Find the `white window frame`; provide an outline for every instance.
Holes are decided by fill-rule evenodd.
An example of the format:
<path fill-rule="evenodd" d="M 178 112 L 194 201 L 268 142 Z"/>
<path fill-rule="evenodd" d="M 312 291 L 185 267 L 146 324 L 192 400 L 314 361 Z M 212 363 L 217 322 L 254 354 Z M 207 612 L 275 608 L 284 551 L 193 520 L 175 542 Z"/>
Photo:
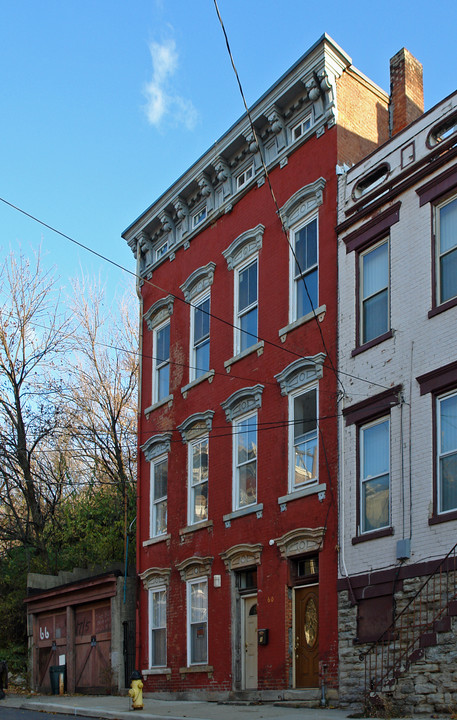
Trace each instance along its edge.
<path fill-rule="evenodd" d="M 457 446 L 451 450 L 444 452 L 443 453 L 441 440 L 442 436 L 441 425 L 442 419 L 441 406 L 442 402 L 447 400 L 450 398 L 457 398 L 457 393 L 455 390 L 436 397 L 436 428 L 437 434 L 436 457 L 436 474 L 437 480 L 436 485 L 438 514 L 444 514 L 450 512 L 454 512 L 457 510 L 457 506 L 444 509 L 442 508 L 443 502 L 441 467 L 441 460 L 447 457 L 450 457 L 457 454 Z"/>
<path fill-rule="evenodd" d="M 302 490 L 305 487 L 311 486 L 319 483 L 319 388 L 318 383 L 314 383 L 307 386 L 303 386 L 298 391 L 288 394 L 289 412 L 289 492 L 291 493 Z M 316 454 L 315 459 L 316 475 L 298 484 L 295 479 L 296 473 L 296 453 L 295 430 L 295 399 L 309 393 L 316 391 L 316 428 L 315 432 Z M 308 441 L 312 441 L 311 436 Z"/>
<path fill-rule="evenodd" d="M 391 417 L 388 415 L 376 419 L 372 421 L 359 426 L 358 430 L 359 434 L 359 523 L 359 534 L 361 535 L 381 531 L 390 526 L 391 508 Z M 364 477 L 364 462 L 365 458 L 364 433 L 371 428 L 385 423 L 388 423 L 388 435 L 389 439 L 388 446 L 389 456 L 388 469 L 388 473 L 383 473 L 376 476 L 372 476 Z M 364 485 L 368 482 L 373 480 L 377 477 L 381 478 L 388 474 L 388 513 L 387 522 L 374 528 L 364 529 L 365 508 L 364 499 Z"/>
<path fill-rule="evenodd" d="M 154 248 L 154 259 L 156 262 L 160 260 L 165 256 L 168 251 L 168 239 L 167 239 Z"/>
<path fill-rule="evenodd" d="M 195 228 L 207 219 L 207 206 L 206 205 L 202 207 L 197 211 L 197 212 L 192 215 L 192 228 Z"/>
<path fill-rule="evenodd" d="M 171 326 L 170 319 L 168 319 L 156 327 L 153 332 L 153 358 L 152 377 L 153 395 L 152 400 L 153 404 L 161 401 L 170 395 L 170 377 L 169 373 L 170 369 L 170 361 L 171 335 L 169 339 L 168 358 L 166 361 L 159 361 L 157 354 L 157 338 L 159 333 L 168 325 L 171 333 Z M 160 393 L 159 374 L 161 370 L 168 366 L 168 392 L 162 396 Z"/>
<path fill-rule="evenodd" d="M 379 337 L 381 337 L 390 330 L 390 237 L 386 236 L 359 254 L 359 266 L 358 270 L 359 274 L 359 340 L 361 346 L 374 340 Z M 363 279 L 364 273 L 364 259 L 383 245 L 387 245 L 387 284 L 370 296 L 365 298 Z M 386 292 L 387 297 L 386 314 L 386 325 L 385 330 L 377 335 L 375 335 L 366 339 L 364 334 L 365 306 L 366 301 L 380 294 L 382 292 Z"/>
<path fill-rule="evenodd" d="M 152 587 L 148 589 L 148 637 L 149 659 L 149 668 L 165 667 L 167 660 L 167 589 L 165 585 L 161 585 L 156 587 Z M 164 662 L 158 663 L 153 663 L 153 645 L 152 634 L 156 631 L 164 631 L 165 642 L 164 653 Z M 163 594 L 165 598 L 165 613 L 164 624 L 154 625 L 154 596 L 161 595 Z"/>
<path fill-rule="evenodd" d="M 291 134 L 292 142 L 294 142 L 304 135 L 312 126 L 312 115 L 313 114 L 309 113 L 298 123 L 291 128 Z"/>
<path fill-rule="evenodd" d="M 208 520 L 208 505 L 209 473 L 209 435 L 203 435 L 188 443 L 188 525 L 190 526 Z M 201 474 L 198 482 L 194 482 L 194 463 L 194 448 L 199 445 L 203 445 L 206 442 L 206 455 L 208 461 L 206 469 L 206 479 L 201 480 Z M 204 485 L 206 485 L 206 493 L 207 503 L 205 516 L 195 519 L 195 507 L 196 491 Z M 200 474 L 202 469 L 200 466 Z"/>
<path fill-rule="evenodd" d="M 160 537 L 167 533 L 167 512 L 168 490 L 168 452 L 153 459 L 150 463 L 150 538 Z M 155 467 L 164 462 L 165 460 L 167 463 L 167 492 L 165 495 L 155 498 Z M 160 532 L 156 532 L 157 520 L 157 512 L 158 506 L 163 504 L 165 501 L 165 510 L 166 516 L 165 529 Z"/>
<path fill-rule="evenodd" d="M 289 322 L 294 322 L 305 315 L 298 315 L 298 304 L 297 299 L 299 283 L 306 282 L 306 278 L 315 272 L 317 273 L 317 287 L 316 298 L 311 298 L 314 310 L 319 307 L 319 224 L 318 213 L 315 212 L 298 225 L 292 228 L 290 234 L 291 246 L 289 254 L 290 258 L 289 263 L 289 274 L 290 278 L 289 283 L 290 290 L 289 291 L 290 297 L 289 306 L 290 310 L 289 315 Z M 301 273 L 296 276 L 295 270 L 296 262 L 295 256 L 296 254 L 296 238 L 302 229 L 316 221 L 316 263 L 306 269 L 300 268 Z"/>
<path fill-rule="evenodd" d="M 196 665 L 208 665 L 208 581 L 207 577 L 199 577 L 195 579 L 187 581 L 186 586 L 186 597 L 187 619 L 186 623 L 187 629 L 187 661 L 188 667 Z M 192 586 L 200 584 L 205 587 L 206 598 L 206 620 L 196 622 L 192 620 L 191 596 Z M 192 625 L 205 625 L 206 639 L 206 656 L 204 660 L 196 661 L 192 659 Z"/>
<path fill-rule="evenodd" d="M 206 292 L 201 294 L 192 300 L 192 304 L 190 312 L 190 356 L 191 360 L 190 365 L 190 381 L 196 380 L 202 375 L 209 371 L 210 366 L 208 353 L 208 367 L 204 369 L 198 367 L 197 358 L 197 349 L 205 344 L 210 345 L 210 335 L 211 331 L 210 322 L 210 315 L 208 315 L 209 327 L 208 335 L 205 336 L 197 345 L 195 339 L 195 318 L 196 312 L 201 305 L 208 300 L 209 302 L 209 312 L 211 311 L 210 300 L 210 292 Z"/>
<path fill-rule="evenodd" d="M 448 198 L 444 201 L 437 204 L 434 209 L 435 240 L 436 250 L 436 270 L 435 274 L 436 280 L 436 300 L 437 306 L 443 305 L 443 304 L 455 299 L 457 294 L 441 299 L 442 281 L 441 259 L 445 257 L 457 252 L 457 234 L 456 237 L 456 242 L 453 247 L 441 253 L 441 237 L 440 226 L 441 210 L 445 207 L 453 203 L 457 203 L 457 196 L 455 196 Z"/>
<path fill-rule="evenodd" d="M 256 254 L 249 257 L 246 261 L 235 268 L 234 279 L 235 285 L 234 312 L 234 355 L 237 355 L 251 347 L 258 342 L 258 323 L 259 319 L 258 315 L 259 285 L 259 256 Z M 239 307 L 239 294 L 240 276 L 242 272 L 256 262 L 256 288 L 257 286 L 256 300 L 241 310 Z M 255 309 L 257 313 L 257 318 L 256 337 L 253 336 L 252 342 L 244 348 L 242 348 L 242 337 L 244 333 L 241 329 L 241 324 L 242 318 Z"/>
<path fill-rule="evenodd" d="M 247 167 L 247 168 L 237 175 L 236 180 L 237 190 L 242 189 L 254 176 L 254 165 L 252 164 Z"/>
<path fill-rule="evenodd" d="M 233 469 L 233 493 L 232 506 L 234 511 L 243 509 L 253 505 L 257 504 L 257 480 L 258 474 L 257 470 L 258 466 L 257 460 L 258 456 L 258 434 L 257 432 L 258 418 L 257 410 L 238 417 L 232 421 L 232 428 L 233 440 L 232 447 L 233 459 L 232 463 Z M 256 436 L 255 475 L 256 480 L 255 489 L 255 497 L 250 503 L 240 504 L 240 469 L 254 461 L 248 460 L 244 462 L 239 462 L 239 455 L 240 427 L 244 422 L 254 420 Z"/>

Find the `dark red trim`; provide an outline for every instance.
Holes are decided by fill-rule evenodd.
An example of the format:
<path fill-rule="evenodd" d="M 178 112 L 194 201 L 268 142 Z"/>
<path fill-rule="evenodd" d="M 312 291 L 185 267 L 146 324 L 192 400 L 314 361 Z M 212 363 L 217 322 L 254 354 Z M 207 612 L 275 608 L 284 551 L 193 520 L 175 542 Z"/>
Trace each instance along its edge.
<path fill-rule="evenodd" d="M 393 337 L 393 331 L 389 330 L 381 335 L 355 348 L 351 352 L 351 357 L 353 357 Z"/>
<path fill-rule="evenodd" d="M 383 537 L 390 536 L 394 534 L 394 530 L 392 526 L 384 528 L 374 531 L 361 534 L 352 538 L 352 544 L 355 545 L 364 542 L 377 539 Z"/>
<path fill-rule="evenodd" d="M 454 298 L 434 307 L 428 312 L 428 318 L 431 318 L 456 306 L 457 306 L 457 297 Z M 433 277 L 435 277 L 435 273 L 433 271 Z M 435 282 L 433 284 L 436 288 Z"/>
<path fill-rule="evenodd" d="M 453 362 L 424 374 L 416 377 L 416 379 L 420 386 L 420 394 L 436 393 L 444 391 L 453 387 L 457 387 L 457 361 Z"/>
<path fill-rule="evenodd" d="M 457 510 L 453 510 L 448 512 L 440 514 L 436 514 L 435 511 L 432 517 L 430 517 L 428 521 L 429 525 L 433 525 L 445 522 L 457 520 Z M 435 496 L 436 498 L 436 491 Z"/>
<path fill-rule="evenodd" d="M 359 252 L 368 248 L 387 234 L 391 226 L 398 222 L 400 218 L 400 211 L 401 203 L 400 201 L 385 210 L 356 230 L 346 236 L 343 240 L 346 245 L 346 253 L 354 251 Z"/>
<path fill-rule="evenodd" d="M 416 192 L 419 196 L 420 200 L 419 204 L 422 206 L 439 198 L 457 187 L 457 166 L 455 165 L 420 187 L 416 189 Z"/>
<path fill-rule="evenodd" d="M 402 391 L 403 387 L 401 384 L 343 409 L 343 415 L 346 421 L 346 426 L 364 423 L 377 417 L 380 417 L 390 411 L 391 407 L 398 405 L 400 401 L 399 395 Z"/>

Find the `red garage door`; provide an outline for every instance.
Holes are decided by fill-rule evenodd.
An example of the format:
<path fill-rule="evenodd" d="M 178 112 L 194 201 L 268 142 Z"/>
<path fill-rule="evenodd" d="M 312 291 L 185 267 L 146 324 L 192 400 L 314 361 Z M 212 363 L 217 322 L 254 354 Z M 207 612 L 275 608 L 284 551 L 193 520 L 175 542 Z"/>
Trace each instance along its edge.
<path fill-rule="evenodd" d="M 76 666 L 75 679 L 76 691 L 88 693 L 111 693 L 113 684 L 112 679 L 110 658 L 111 646 L 111 608 L 109 600 L 80 606 L 76 609 L 75 620 L 75 654 Z"/>

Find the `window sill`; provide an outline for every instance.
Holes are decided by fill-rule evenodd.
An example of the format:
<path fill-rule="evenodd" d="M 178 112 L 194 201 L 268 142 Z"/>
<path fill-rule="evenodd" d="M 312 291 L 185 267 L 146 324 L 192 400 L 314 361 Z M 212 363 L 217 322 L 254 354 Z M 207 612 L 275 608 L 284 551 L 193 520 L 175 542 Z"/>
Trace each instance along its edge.
<path fill-rule="evenodd" d="M 168 533 L 169 534 L 165 534 L 143 541 L 142 545 L 145 547 L 156 544 L 160 542 L 166 541 L 170 539 L 171 535 Z"/>
<path fill-rule="evenodd" d="M 393 331 L 389 329 L 389 331 L 377 337 L 362 345 L 357 347 L 352 350 L 351 355 L 353 357 L 393 337 Z"/>
<path fill-rule="evenodd" d="M 202 529 L 209 528 L 213 527 L 213 520 L 205 520 L 195 524 L 189 525 L 179 530 L 179 534 L 182 536 Z"/>
<path fill-rule="evenodd" d="M 325 493 L 326 489 L 326 482 L 321 484 L 315 484 L 304 487 L 296 490 L 284 496 L 278 498 L 278 505 L 284 505 L 291 501 L 319 493 Z"/>
<path fill-rule="evenodd" d="M 352 538 L 352 544 L 355 545 L 363 542 L 394 535 L 394 530 L 392 526 L 381 529 L 365 533 Z"/>
<path fill-rule="evenodd" d="M 255 513 L 257 513 L 258 518 L 262 517 L 263 507 L 263 503 L 256 503 L 234 511 L 228 514 L 223 516 L 223 521 L 226 523 L 230 523 L 234 519 Z"/>
<path fill-rule="evenodd" d="M 214 670 L 213 666 L 207 665 L 194 665 L 196 666 L 181 667 L 178 672 L 181 674 L 196 673 L 200 673 L 205 672 L 209 674 L 212 674 Z"/>
<path fill-rule="evenodd" d="M 206 380 L 211 383 L 215 374 L 215 370 L 209 370 L 200 376 L 181 388 L 182 395 L 186 398 L 188 391 Z"/>
<path fill-rule="evenodd" d="M 435 514 L 431 517 L 430 517 L 428 521 L 429 525 L 432 525 L 455 520 L 457 519 L 457 510 L 452 510 L 450 511 L 439 514 Z"/>
<path fill-rule="evenodd" d="M 242 359 L 255 352 L 257 352 L 258 357 L 263 354 L 264 346 L 264 341 L 259 341 L 259 342 L 251 346 L 228 360 L 224 362 L 224 366 L 229 374 L 231 366 L 232 365 Z"/>
<path fill-rule="evenodd" d="M 141 675 L 144 676 L 157 675 L 161 675 L 165 674 L 171 676 L 172 673 L 171 668 L 165 667 L 159 667 L 157 668 L 151 668 L 143 670 L 141 670 Z"/>
<path fill-rule="evenodd" d="M 173 398 L 173 394 L 171 394 L 150 406 L 144 410 L 144 414 L 147 416 L 152 412 L 166 404 L 170 407 L 172 406 Z"/>
<path fill-rule="evenodd" d="M 431 318 L 448 310 L 449 309 L 457 306 L 457 296 L 443 303 L 438 306 L 433 307 L 428 313 L 428 318 Z"/>
<path fill-rule="evenodd" d="M 285 342 L 288 333 L 292 331 L 298 327 L 311 321 L 316 317 L 318 318 L 319 322 L 322 322 L 325 316 L 326 312 L 326 305 L 323 305 L 316 308 L 314 312 L 310 312 L 284 327 L 279 330 L 278 334 L 282 342 Z"/>

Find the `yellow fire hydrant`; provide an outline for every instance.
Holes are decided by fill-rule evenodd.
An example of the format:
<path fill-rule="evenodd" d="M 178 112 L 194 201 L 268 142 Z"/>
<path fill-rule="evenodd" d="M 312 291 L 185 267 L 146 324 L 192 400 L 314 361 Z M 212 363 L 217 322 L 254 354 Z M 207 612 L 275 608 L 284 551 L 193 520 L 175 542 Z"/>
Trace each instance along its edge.
<path fill-rule="evenodd" d="M 143 684 L 140 672 L 138 670 L 134 670 L 131 675 L 131 685 L 128 694 L 132 699 L 132 709 L 135 710 L 143 709 L 143 693 L 142 695 Z"/>

